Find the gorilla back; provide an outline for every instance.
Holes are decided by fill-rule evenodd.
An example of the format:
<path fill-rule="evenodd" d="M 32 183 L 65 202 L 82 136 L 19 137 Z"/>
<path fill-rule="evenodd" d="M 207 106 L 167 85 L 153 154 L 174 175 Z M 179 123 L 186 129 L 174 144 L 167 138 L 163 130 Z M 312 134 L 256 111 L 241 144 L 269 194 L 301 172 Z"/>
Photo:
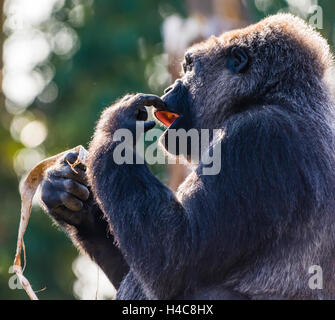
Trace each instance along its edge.
<path fill-rule="evenodd" d="M 335 298 L 335 131 L 334 102 L 327 77 L 332 64 L 332 58 L 325 40 L 298 18 L 288 15 L 280 14 L 243 29 L 226 33 L 191 47 L 186 53 L 182 76 L 162 97 L 164 104 L 154 99 L 149 100 L 140 95 L 127 97 L 103 112 L 90 146 L 88 173 L 93 193 L 111 228 L 129 267 L 129 272 L 122 283 L 117 297 L 141 299 L 204 298 L 298 299 Z M 113 158 L 113 151 L 119 142 L 113 140 L 113 133 L 120 128 L 133 128 L 135 109 L 149 104 L 155 106 L 161 120 L 165 111 L 180 115 L 166 130 L 162 139 L 168 136 L 171 128 L 223 129 L 224 134 L 214 140 L 211 148 L 219 146 L 221 150 L 221 172 L 216 175 L 202 175 L 203 162 L 188 176 L 175 195 L 155 178 L 145 164 L 116 164 Z M 316 289 L 309 284 L 311 268 L 316 265 L 322 268 L 322 289 Z"/>

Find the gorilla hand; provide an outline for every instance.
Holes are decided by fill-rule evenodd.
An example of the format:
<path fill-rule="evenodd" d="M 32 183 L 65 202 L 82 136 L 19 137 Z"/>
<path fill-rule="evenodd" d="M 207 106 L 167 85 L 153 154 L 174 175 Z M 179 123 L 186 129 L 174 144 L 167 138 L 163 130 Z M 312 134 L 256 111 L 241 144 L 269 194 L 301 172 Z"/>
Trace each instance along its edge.
<path fill-rule="evenodd" d="M 87 182 L 85 167 L 80 164 L 76 166 L 75 171 L 69 166 L 76 161 L 78 154 L 76 153 L 70 152 L 58 163 L 47 171 L 46 178 L 42 181 L 41 198 L 49 213 L 56 221 L 62 225 L 65 223 L 73 226 L 77 226 L 90 223 L 92 219 L 89 215 L 90 210 L 88 210 L 93 204 L 93 198 L 91 197 Z"/>
<path fill-rule="evenodd" d="M 100 122 L 97 128 L 104 132 L 113 134 L 116 130 L 121 129 L 128 129 L 134 132 L 136 127 L 136 121 L 144 121 L 144 131 L 147 131 L 151 129 L 155 126 L 155 121 L 146 121 L 148 117 L 148 114 L 144 106 L 154 106 L 157 108 L 163 108 L 165 105 L 161 98 L 155 95 L 139 93 L 135 95 L 127 95 L 119 101 L 107 109 L 102 113 Z"/>
<path fill-rule="evenodd" d="M 75 246 L 84 251 L 101 267 L 116 289 L 118 288 L 123 278 L 129 269 L 120 250 L 115 244 L 113 235 L 109 232 L 110 228 L 93 196 L 87 183 L 85 168 L 82 164 L 77 165 L 74 171 L 70 166 L 77 158 L 78 154 L 70 152 L 57 164 L 49 169 L 45 178 L 42 182 L 41 194 L 41 198 L 48 212 L 59 225 L 63 227 L 64 231 L 68 234 Z"/>

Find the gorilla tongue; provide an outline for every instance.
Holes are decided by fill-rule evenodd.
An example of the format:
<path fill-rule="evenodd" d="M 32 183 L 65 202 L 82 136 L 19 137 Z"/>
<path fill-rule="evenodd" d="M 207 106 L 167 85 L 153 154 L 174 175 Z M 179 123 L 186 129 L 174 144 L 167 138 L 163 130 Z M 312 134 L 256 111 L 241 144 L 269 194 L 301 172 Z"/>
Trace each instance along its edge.
<path fill-rule="evenodd" d="M 176 113 L 170 112 L 168 111 L 156 111 L 154 114 L 155 117 L 166 126 L 169 126 L 180 116 Z"/>

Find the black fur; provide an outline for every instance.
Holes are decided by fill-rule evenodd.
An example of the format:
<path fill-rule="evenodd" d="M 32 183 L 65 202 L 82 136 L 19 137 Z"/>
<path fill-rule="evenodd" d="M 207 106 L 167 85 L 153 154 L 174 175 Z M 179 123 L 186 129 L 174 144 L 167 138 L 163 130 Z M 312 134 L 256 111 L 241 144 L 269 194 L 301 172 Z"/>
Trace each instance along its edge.
<path fill-rule="evenodd" d="M 113 141 L 113 133 L 120 128 L 135 128 L 134 110 L 146 102 L 140 94 L 116 103 L 102 114 L 89 150 L 88 175 L 93 194 L 115 236 L 129 268 L 129 272 L 122 282 L 118 294 L 118 299 L 196 299 L 200 298 L 221 299 L 335 299 L 335 122 L 334 101 L 324 77 L 330 65 L 329 53 L 324 41 L 300 20 L 289 15 L 277 15 L 249 28 L 223 35 L 222 41 L 214 38 L 192 48 L 192 64 L 180 81 L 187 90 L 187 112 L 193 128 L 221 128 L 225 133 L 212 145 L 221 147 L 221 172 L 212 176 L 202 174 L 202 163 L 188 176 L 175 195 L 151 174 L 146 164 L 118 165 L 114 162 L 113 151 L 118 142 Z M 233 72 L 227 68 L 227 57 L 232 47 L 246 48 L 250 57 L 242 72 Z M 308 285 L 309 275 L 308 270 L 311 265 L 320 265 L 323 270 L 323 290 L 311 290 Z M 183 105 L 185 111 L 185 100 L 179 100 L 172 90 L 168 90 L 163 98 L 165 102 L 174 101 L 173 106 Z M 161 104 L 158 99 L 151 99 L 152 105 Z"/>
<path fill-rule="evenodd" d="M 273 28 L 256 31 L 253 38 L 233 37 L 223 50 L 231 53 L 231 47 L 247 47 L 251 57 L 247 70 L 240 74 L 228 76 L 222 87 L 216 88 L 209 79 L 224 73 L 224 69 L 217 69 L 220 57 L 224 57 L 219 44 L 214 43 L 204 52 L 201 45 L 193 50 L 194 71 L 187 71 L 182 80 L 178 80 L 175 88 L 187 88 L 190 118 L 194 128 L 223 128 L 226 134 L 217 142 L 222 148 L 222 170 L 217 176 L 202 175 L 202 164 L 189 176 L 178 192 L 177 197 L 154 177 L 145 165 L 116 165 L 113 161 L 112 153 L 116 143 L 112 141 L 112 133 L 119 127 L 123 127 L 122 120 L 116 127 L 99 126 L 91 144 L 89 169 L 94 195 L 113 228 L 131 272 L 121 285 L 119 298 L 132 298 L 133 288 L 140 286 L 146 298 L 170 299 L 202 296 L 202 292 L 216 292 L 216 298 L 229 298 L 227 292 L 251 298 L 303 298 L 334 297 L 334 271 L 335 217 L 333 213 L 335 188 L 334 129 L 334 103 L 323 80 L 324 67 L 313 50 L 304 46 L 298 36 L 283 29 Z M 309 267 L 315 264 L 322 266 L 324 273 L 324 290 L 317 291 L 308 288 Z M 185 110 L 185 99 L 179 100 L 181 89 L 169 90 L 163 98 L 169 110 L 181 107 Z M 132 106 L 116 105 L 101 117 L 102 122 L 107 123 L 106 117 L 113 117 L 113 108 L 132 108 Z M 215 89 L 222 95 L 221 107 L 219 95 L 214 94 Z M 229 109 L 229 115 L 219 119 Z"/>

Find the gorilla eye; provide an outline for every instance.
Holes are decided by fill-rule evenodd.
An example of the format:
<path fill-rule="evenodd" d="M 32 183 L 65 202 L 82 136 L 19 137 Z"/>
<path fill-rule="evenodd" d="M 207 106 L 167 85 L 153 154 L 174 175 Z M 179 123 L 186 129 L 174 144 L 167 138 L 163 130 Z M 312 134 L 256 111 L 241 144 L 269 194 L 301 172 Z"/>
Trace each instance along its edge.
<path fill-rule="evenodd" d="M 187 71 L 192 71 L 193 67 L 193 59 L 190 54 L 186 54 L 185 57 L 183 64 L 182 63 L 184 73 L 189 72 Z"/>

